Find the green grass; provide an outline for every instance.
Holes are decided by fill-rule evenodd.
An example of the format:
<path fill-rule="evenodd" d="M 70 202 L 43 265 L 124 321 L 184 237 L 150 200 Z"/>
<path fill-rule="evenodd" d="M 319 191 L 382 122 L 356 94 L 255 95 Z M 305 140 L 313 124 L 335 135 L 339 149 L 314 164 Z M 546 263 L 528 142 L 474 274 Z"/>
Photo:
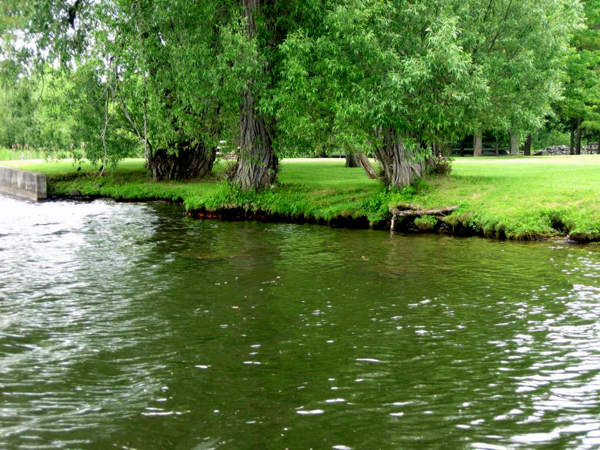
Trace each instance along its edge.
<path fill-rule="evenodd" d="M 415 202 L 426 207 L 437 207 L 442 205 L 457 204 L 462 207 L 452 218 L 454 222 L 469 225 L 488 236 L 494 237 L 504 234 L 509 238 L 528 239 L 556 234 L 556 228 L 561 228 L 572 234 L 600 240 L 600 157 L 596 156 L 568 157 L 505 158 L 463 159 L 455 162 L 452 177 L 435 179 L 432 191 L 416 196 Z"/>
<path fill-rule="evenodd" d="M 224 164 L 217 165 L 215 173 L 205 180 L 157 183 L 149 179 L 141 160 L 125 160 L 118 169 L 101 178 L 94 176 L 96 169 L 84 164 L 80 173 L 72 162 L 47 163 L 40 161 L 16 161 L 4 163 L 27 170 L 44 172 L 49 176 L 51 192 L 64 195 L 76 190 L 86 195 L 99 195 L 120 199 L 139 200 L 152 198 L 182 201 L 189 210 L 236 208 L 293 218 L 306 218 L 326 222 L 336 221 L 341 218 L 367 220 L 373 225 L 385 223 L 390 217 L 388 209 L 393 204 L 409 202 L 424 208 L 436 208 L 460 204 L 460 209 L 446 220 L 452 226 L 462 225 L 486 236 L 525 239 L 554 236 L 568 233 L 585 239 L 600 240 L 600 156 L 580 156 L 576 157 L 561 157 L 456 159 L 451 176 L 431 178 L 398 192 L 388 192 L 376 181 L 367 179 L 362 169 L 345 169 L 343 159 L 286 160 L 282 162 L 278 185 L 272 189 L 257 193 L 240 192 L 221 181 Z"/>

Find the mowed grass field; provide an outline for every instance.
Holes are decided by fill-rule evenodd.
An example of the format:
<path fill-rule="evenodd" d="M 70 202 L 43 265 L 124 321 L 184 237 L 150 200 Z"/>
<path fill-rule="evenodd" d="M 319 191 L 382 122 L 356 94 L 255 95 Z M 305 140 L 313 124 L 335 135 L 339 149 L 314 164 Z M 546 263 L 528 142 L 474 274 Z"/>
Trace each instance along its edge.
<path fill-rule="evenodd" d="M 282 160 L 278 185 L 259 193 L 241 193 L 222 180 L 226 163 L 218 163 L 209 179 L 181 182 L 155 182 L 150 179 L 141 160 L 127 160 L 101 178 L 95 176 L 97 169 L 85 163 L 80 172 L 72 162 L 12 161 L 1 164 L 47 173 L 52 193 L 66 195 L 76 190 L 85 195 L 97 195 L 122 199 L 138 200 L 152 198 L 182 201 L 189 210 L 229 208 L 236 207 L 282 216 L 311 218 L 327 222 L 342 218 L 367 219 L 373 224 L 380 224 L 390 219 L 389 207 L 399 203 L 411 203 L 424 209 L 460 205 L 459 210 L 447 219 L 450 225 L 467 227 L 488 237 L 506 237 L 516 239 L 529 239 L 569 234 L 592 240 L 600 240 L 600 156 L 469 158 L 458 158 L 453 163 L 452 175 L 445 177 L 432 177 L 402 190 L 389 192 L 377 180 L 369 180 L 361 168 L 345 169 L 343 159 L 300 159 Z"/>

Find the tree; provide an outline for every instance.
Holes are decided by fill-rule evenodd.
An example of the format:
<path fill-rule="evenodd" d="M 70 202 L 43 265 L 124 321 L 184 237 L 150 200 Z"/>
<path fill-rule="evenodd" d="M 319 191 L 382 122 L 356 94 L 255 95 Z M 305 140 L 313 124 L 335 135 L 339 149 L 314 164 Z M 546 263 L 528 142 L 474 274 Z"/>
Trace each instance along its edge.
<path fill-rule="evenodd" d="M 599 75 L 600 65 L 600 2 L 596 0 L 584 0 L 584 12 L 586 19 L 586 27 L 573 37 L 573 49 L 569 54 L 566 62 L 565 85 L 564 98 L 556 103 L 556 109 L 558 114 L 571 133 L 571 141 L 570 150 L 571 154 L 581 154 L 581 133 L 585 130 L 593 133 L 600 134 L 600 79 Z"/>
<path fill-rule="evenodd" d="M 472 55 L 474 63 L 486 78 L 488 100 L 487 106 L 476 114 L 476 127 L 473 131 L 489 130 L 498 133 L 509 133 L 511 137 L 511 154 L 517 153 L 520 139 L 527 132 L 540 128 L 551 109 L 551 103 L 560 98 L 562 75 L 570 37 L 580 26 L 580 4 L 575 0 L 472 0 L 457 4 L 456 14 L 460 17 L 461 39 L 465 49 Z"/>
<path fill-rule="evenodd" d="M 277 100 L 281 90 L 288 88 L 284 80 L 286 60 L 289 55 L 284 51 L 283 45 L 289 37 L 304 29 L 318 30 L 322 25 L 323 21 L 322 17 L 329 0 L 298 0 L 278 1 L 240 0 L 246 25 L 246 37 L 255 47 L 254 60 L 259 70 L 248 80 L 244 91 L 240 119 L 241 136 L 239 142 L 239 160 L 234 179 L 238 185 L 245 189 L 260 189 L 269 187 L 275 181 L 278 169 L 278 159 L 276 153 L 289 144 L 288 135 L 285 125 L 278 123 L 280 116 L 277 111 L 281 105 Z"/>
<path fill-rule="evenodd" d="M 418 1 L 407 3 L 387 1 L 369 1 L 347 0 L 331 7 L 324 18 L 324 26 L 319 30 L 301 30 L 291 36 L 282 47 L 286 55 L 284 73 L 278 94 L 279 118 L 287 132 L 305 140 L 318 139 L 323 130 L 333 129 L 340 141 L 351 142 L 353 147 L 372 150 L 382 168 L 382 181 L 392 186 L 406 186 L 425 173 L 434 148 L 440 148 L 460 135 L 470 109 L 477 107 L 486 89 L 479 72 L 461 46 L 456 17 L 447 1 Z"/>
<path fill-rule="evenodd" d="M 21 67 L 10 60 L 0 61 L 0 146 L 11 148 L 22 146 L 31 146 L 36 139 L 36 132 L 33 115 L 36 106 L 35 89 L 34 81 L 24 74 Z"/>
<path fill-rule="evenodd" d="M 264 189 L 276 182 L 279 152 L 310 148 L 315 152 L 335 148 L 350 154 L 371 154 L 378 160 L 382 181 L 393 188 L 410 184 L 443 156 L 448 143 L 482 131 L 511 132 L 514 151 L 521 136 L 541 125 L 552 101 L 559 97 L 563 63 L 571 31 L 578 29 L 578 0 L 293 0 L 227 0 L 221 1 L 153 0 L 40 0 L 32 7 L 27 0 L 10 0 L 2 15 L 1 26 L 20 28 L 19 35 L 29 41 L 33 60 L 58 64 L 73 87 L 72 97 L 90 102 L 86 110 L 89 150 L 101 148 L 103 162 L 123 156 L 116 139 L 127 145 L 134 137 L 144 150 L 148 167 L 156 179 L 181 179 L 204 175 L 212 170 L 218 141 L 225 139 L 238 151 L 238 162 L 231 177 L 242 189 Z"/>
<path fill-rule="evenodd" d="M 259 189 L 269 187 L 275 180 L 278 168 L 278 160 L 273 149 L 272 127 L 265 116 L 259 109 L 261 90 L 264 90 L 272 74 L 272 61 L 265 61 L 263 68 L 263 73 L 257 73 L 255 77 L 247 81 L 243 94 L 243 99 L 240 114 L 240 133 L 238 162 L 234 178 L 242 189 Z M 246 34 L 249 41 L 255 44 L 258 51 L 254 53 L 255 61 L 259 63 L 261 42 L 265 48 L 270 42 L 267 27 L 262 28 L 260 37 L 258 24 L 265 23 L 274 18 L 269 16 L 261 6 L 260 0 L 241 0 L 245 22 Z M 265 57 L 269 54 L 263 50 L 262 56 Z"/>
<path fill-rule="evenodd" d="M 35 10 L 18 10 L 23 14 L 29 11 L 27 27 L 19 31 L 37 50 L 37 61 L 60 62 L 63 72 L 77 72 L 81 66 L 93 67 L 104 92 L 104 119 L 95 135 L 122 134 L 126 130 L 138 139 L 145 151 L 148 167 L 156 179 L 182 179 L 205 175 L 212 169 L 219 140 L 231 134 L 245 80 L 253 71 L 246 65 L 253 59 L 245 56 L 251 45 L 241 37 L 242 24 L 235 2 L 197 2 L 154 0 L 108 0 L 101 2 L 82 0 L 45 0 L 38 3 Z"/>
<path fill-rule="evenodd" d="M 122 0 L 119 5 L 122 16 L 112 25 L 123 38 L 103 52 L 119 56 L 120 109 L 129 123 L 131 129 L 143 142 L 149 168 L 156 179 L 181 179 L 203 176 L 211 171 L 215 159 L 218 142 L 225 137 L 230 140 L 245 77 L 252 60 L 246 53 L 252 51 L 249 44 L 242 40 L 242 25 L 229 2 L 197 2 L 152 0 L 140 1 Z"/>

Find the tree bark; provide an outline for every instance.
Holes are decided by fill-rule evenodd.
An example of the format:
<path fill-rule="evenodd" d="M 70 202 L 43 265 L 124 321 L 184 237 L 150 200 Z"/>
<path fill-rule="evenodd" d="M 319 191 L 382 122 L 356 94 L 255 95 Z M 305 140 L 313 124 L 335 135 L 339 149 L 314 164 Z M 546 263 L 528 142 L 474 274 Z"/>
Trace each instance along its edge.
<path fill-rule="evenodd" d="M 241 188 L 247 190 L 268 188 L 276 179 L 278 167 L 278 160 L 272 148 L 272 140 L 263 116 L 255 109 L 255 101 L 250 91 L 245 91 L 240 122 L 241 126 L 240 151 L 236 173 L 234 178 Z"/>
<path fill-rule="evenodd" d="M 356 153 L 352 154 L 346 154 L 346 163 L 345 167 L 362 167 L 365 172 L 370 179 L 377 179 L 378 177 L 375 171 L 368 158 L 365 154 L 361 152 Z"/>
<path fill-rule="evenodd" d="M 356 153 L 354 154 L 346 154 L 346 162 L 345 167 L 350 168 L 355 168 L 360 166 L 361 164 L 360 159 L 360 155 Z"/>
<path fill-rule="evenodd" d="M 370 162 L 368 158 L 364 153 L 360 153 L 359 156 L 360 165 L 362 166 L 369 179 L 377 179 L 378 177 L 376 172 Z"/>
<path fill-rule="evenodd" d="M 479 130 L 477 130 L 474 136 L 474 152 L 473 156 L 475 157 L 479 157 L 483 156 L 482 130 L 481 132 L 480 128 Z"/>
<path fill-rule="evenodd" d="M 510 154 L 514 156 L 514 155 L 518 155 L 519 151 L 519 137 L 517 132 L 513 131 L 510 135 Z"/>
<path fill-rule="evenodd" d="M 570 155 L 574 155 L 575 153 L 575 128 L 576 130 L 575 122 L 573 119 L 571 122 L 570 143 L 569 151 Z"/>
<path fill-rule="evenodd" d="M 383 145 L 379 146 L 375 151 L 375 155 L 383 171 L 382 178 L 385 183 L 394 187 L 410 186 L 415 180 L 423 175 L 427 164 L 423 161 L 417 161 L 411 151 L 404 147 L 403 142 L 394 129 L 390 127 L 384 130 L 383 135 Z"/>
<path fill-rule="evenodd" d="M 216 158 L 216 147 L 208 148 L 201 144 L 191 144 L 182 142 L 171 146 L 171 153 L 166 149 L 158 149 L 152 153 L 147 162 L 147 167 L 151 172 L 154 179 L 158 181 L 168 181 L 179 180 L 202 177 L 211 172 Z"/>
<path fill-rule="evenodd" d="M 577 155 L 581 155 L 581 149 L 582 133 L 581 126 L 582 120 L 578 118 L 577 122 L 576 127 L 576 145 L 575 154 Z"/>
<path fill-rule="evenodd" d="M 532 134 L 528 134 L 527 137 L 524 148 L 524 155 L 526 156 L 530 156 L 531 154 L 532 138 Z"/>
<path fill-rule="evenodd" d="M 278 167 L 278 160 L 273 150 L 271 134 L 264 116 L 256 109 L 256 102 L 251 89 L 252 81 L 244 93 L 243 103 L 241 107 L 240 129 L 240 153 L 234 179 L 243 190 L 268 188 L 276 179 Z M 242 0 L 243 9 L 247 24 L 246 31 L 249 39 L 255 38 L 257 34 L 255 15 L 259 8 L 260 0 Z"/>

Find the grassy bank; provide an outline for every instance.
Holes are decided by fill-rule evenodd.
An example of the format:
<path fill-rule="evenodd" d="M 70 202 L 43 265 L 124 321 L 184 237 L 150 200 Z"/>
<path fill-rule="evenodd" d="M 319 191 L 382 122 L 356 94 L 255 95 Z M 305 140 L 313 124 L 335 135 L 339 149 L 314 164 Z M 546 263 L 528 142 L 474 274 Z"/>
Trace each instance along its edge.
<path fill-rule="evenodd" d="M 242 193 L 220 181 L 224 167 L 221 163 L 208 180 L 184 182 L 156 183 L 149 179 L 141 160 L 125 160 L 117 170 L 100 179 L 92 175 L 93 167 L 84 165 L 79 173 L 70 162 L 52 163 L 19 161 L 7 163 L 24 169 L 45 172 L 49 175 L 51 194 L 64 195 L 78 191 L 85 195 L 110 197 L 129 200 L 164 199 L 183 202 L 189 211 L 213 211 L 238 209 L 265 216 L 275 216 L 286 220 L 305 219 L 336 225 L 351 221 L 361 225 L 384 226 L 390 221 L 389 207 L 398 203 L 410 203 L 423 208 L 439 208 L 458 204 L 460 209 L 445 220 L 451 228 L 471 231 L 489 237 L 506 237 L 514 239 L 528 239 L 566 235 L 581 240 L 600 240 L 600 157 L 595 156 L 561 157 L 459 159 L 454 162 L 452 176 L 443 178 L 432 178 L 399 192 L 389 193 L 376 181 L 367 179 L 361 169 L 345 169 L 343 159 L 286 160 L 281 164 L 280 185 L 261 193 Z"/>

